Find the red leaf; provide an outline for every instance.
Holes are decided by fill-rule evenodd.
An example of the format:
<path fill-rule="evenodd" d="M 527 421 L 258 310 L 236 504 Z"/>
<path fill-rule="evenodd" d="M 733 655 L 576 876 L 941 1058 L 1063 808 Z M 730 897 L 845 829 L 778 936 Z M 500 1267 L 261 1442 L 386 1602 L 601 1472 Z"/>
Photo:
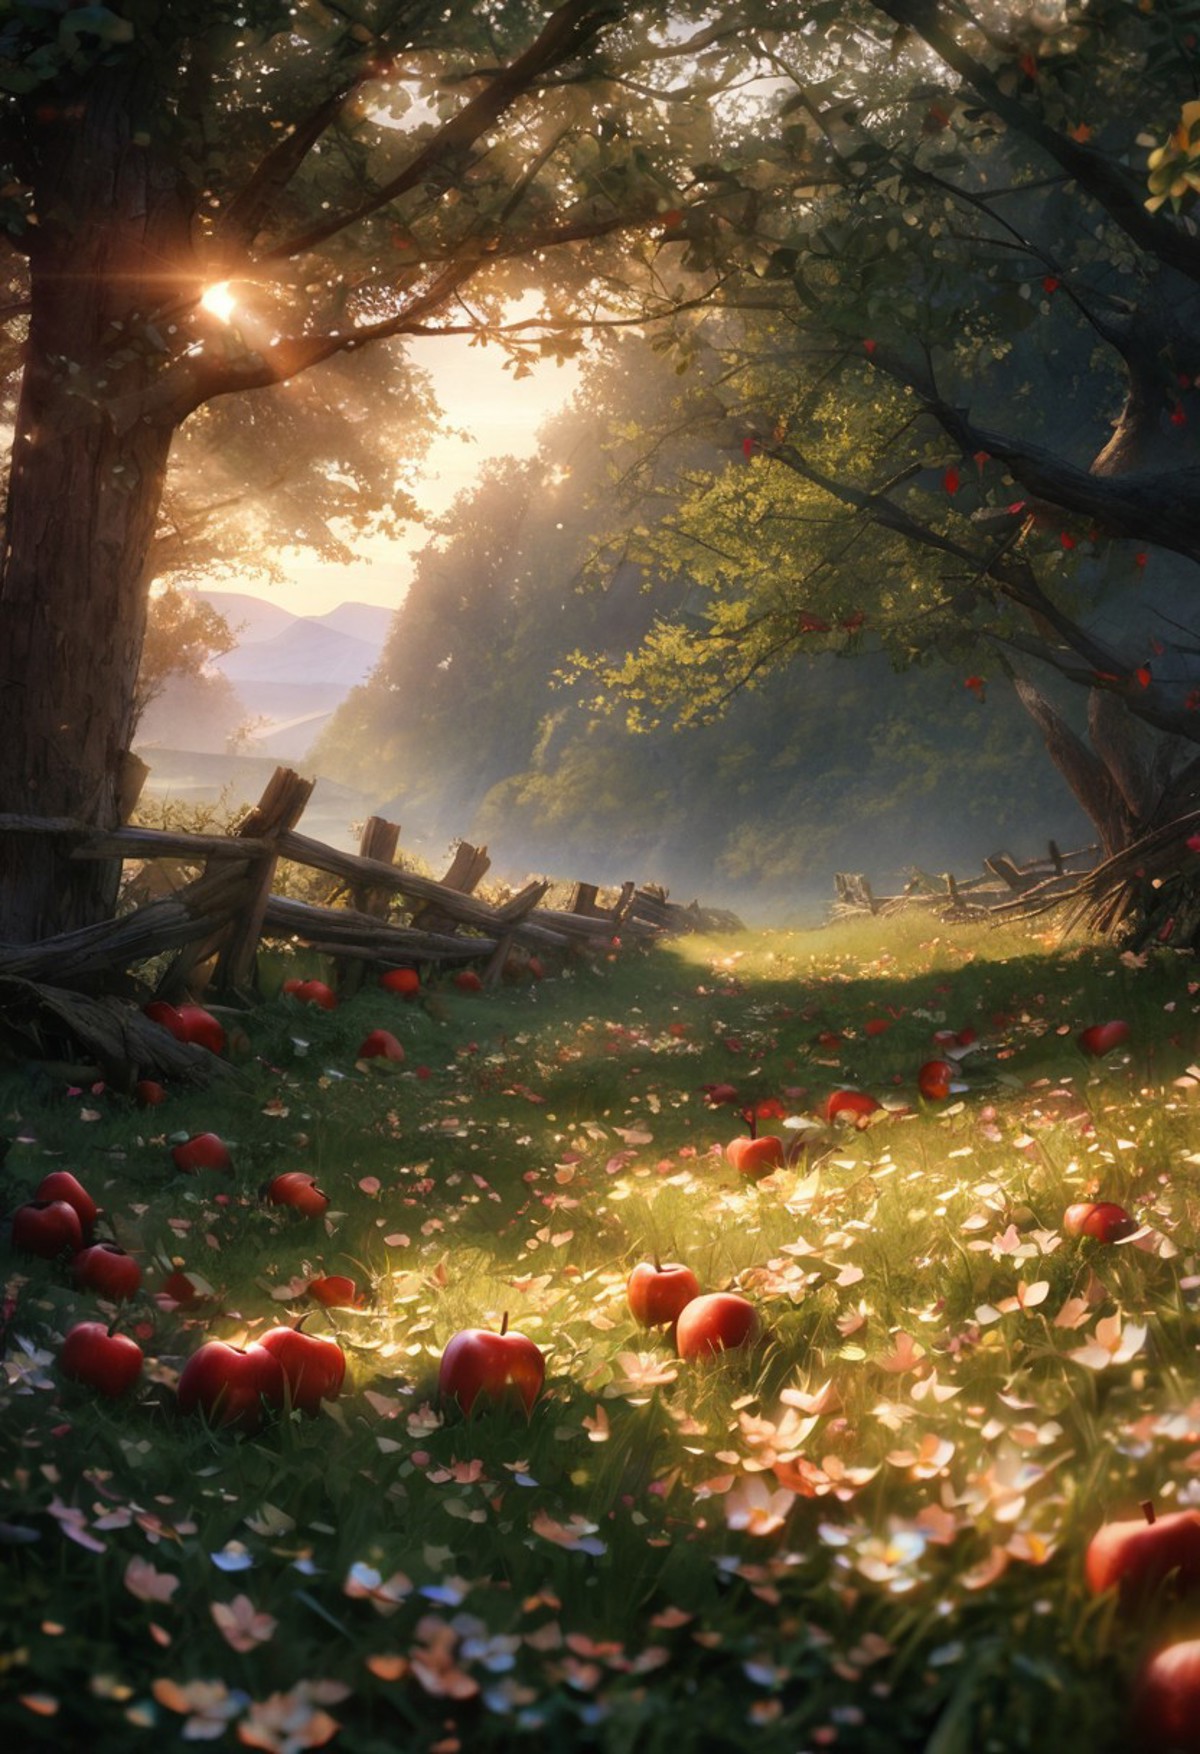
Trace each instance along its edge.
<path fill-rule="evenodd" d="M 1076 546 L 1075 538 L 1065 531 L 1060 533 L 1060 541 L 1061 545 L 1064 550 L 1073 550 Z"/>
<path fill-rule="evenodd" d="M 749 461 L 759 441 L 753 435 L 748 435 L 743 439 L 742 446 L 744 457 Z"/>
<path fill-rule="evenodd" d="M 1056 276 L 1048 274 L 1043 278 L 1042 285 L 1044 292 L 1048 295 L 1052 295 L 1059 287 L 1061 283 L 1060 279 Z"/>
<path fill-rule="evenodd" d="M 1149 665 L 1143 665 L 1138 667 L 1134 673 L 1136 680 L 1142 688 L 1148 688 L 1152 680 L 1152 673 Z"/>
<path fill-rule="evenodd" d="M 1182 406 L 1176 406 L 1169 416 L 1172 425 L 1180 427 L 1186 424 L 1187 416 Z"/>
<path fill-rule="evenodd" d="M 943 478 L 943 485 L 947 493 L 951 495 L 956 494 L 960 486 L 960 478 L 956 468 L 950 467 L 945 472 Z"/>
<path fill-rule="evenodd" d="M 874 354 L 877 348 L 877 344 L 873 339 L 868 339 L 863 342 L 864 351 L 870 356 Z"/>

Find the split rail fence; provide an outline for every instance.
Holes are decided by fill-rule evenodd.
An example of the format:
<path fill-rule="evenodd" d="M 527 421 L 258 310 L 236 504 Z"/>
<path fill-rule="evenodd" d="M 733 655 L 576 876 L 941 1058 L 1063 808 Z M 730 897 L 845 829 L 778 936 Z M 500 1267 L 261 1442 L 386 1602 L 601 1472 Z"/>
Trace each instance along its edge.
<path fill-rule="evenodd" d="M 867 878 L 861 873 L 836 873 L 832 917 L 841 918 L 861 913 L 888 914 L 912 908 L 939 909 L 944 916 L 961 918 L 1008 915 L 1034 911 L 1071 896 L 1082 878 L 1094 867 L 1098 851 L 1095 845 L 1063 853 L 1052 839 L 1045 856 L 1018 865 L 1004 852 L 984 860 L 984 874 L 971 878 L 957 878 L 949 872 L 935 875 L 913 868 L 900 894 L 876 896 Z"/>
<path fill-rule="evenodd" d="M 280 767 L 235 831 L 227 835 L 183 833 L 128 826 L 100 832 L 73 821 L 10 815 L 0 817 L 2 834 L 52 835 L 69 844 L 71 859 L 172 862 L 201 867 L 198 875 L 110 920 L 30 945 L 0 945 L 0 978 L 92 989 L 146 960 L 169 955 L 154 994 L 169 1001 L 205 990 L 236 1002 L 255 993 L 258 947 L 263 938 L 296 942 L 336 959 L 340 989 L 354 991 L 368 968 L 480 963 L 484 985 L 495 985 L 514 953 L 539 954 L 601 944 L 619 933 L 634 937 L 739 924 L 734 917 L 671 904 L 661 890 L 625 882 L 614 900 L 602 903 L 597 885 L 577 882 L 567 908 L 543 906 L 550 882 L 537 879 L 498 905 L 473 893 L 491 865 L 486 849 L 460 843 L 442 880 L 434 880 L 395 862 L 400 827 L 375 816 L 367 820 L 356 855 L 301 834 L 297 827 L 316 782 Z M 338 879 L 348 906 L 317 905 L 273 892 L 279 860 L 290 861 Z"/>

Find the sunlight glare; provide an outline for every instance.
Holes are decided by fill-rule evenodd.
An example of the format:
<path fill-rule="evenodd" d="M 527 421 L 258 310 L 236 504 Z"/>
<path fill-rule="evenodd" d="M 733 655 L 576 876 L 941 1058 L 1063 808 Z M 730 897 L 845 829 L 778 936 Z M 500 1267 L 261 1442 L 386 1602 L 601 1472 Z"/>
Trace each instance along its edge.
<path fill-rule="evenodd" d="M 236 300 L 227 281 L 211 285 L 206 288 L 199 301 L 202 308 L 223 322 L 229 322 L 236 307 Z"/>

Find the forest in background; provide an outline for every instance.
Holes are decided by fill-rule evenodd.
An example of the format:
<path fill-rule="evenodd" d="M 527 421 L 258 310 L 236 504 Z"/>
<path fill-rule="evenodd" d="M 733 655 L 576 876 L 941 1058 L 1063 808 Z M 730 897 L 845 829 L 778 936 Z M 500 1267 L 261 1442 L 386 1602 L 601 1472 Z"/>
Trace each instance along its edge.
<path fill-rule="evenodd" d="M 460 836 L 487 843 L 502 870 L 661 881 L 677 896 L 739 906 L 752 918 L 815 919 L 831 897 L 835 870 L 864 870 L 882 889 L 911 866 L 972 871 L 995 850 L 1034 855 L 1051 835 L 1068 846 L 1089 845 L 1094 831 L 1045 753 L 1040 735 L 1001 675 L 996 686 L 969 688 L 970 663 L 883 639 L 869 623 L 835 639 L 801 637 L 724 701 L 700 704 L 685 675 L 678 699 L 666 699 L 662 675 L 643 677 L 633 691 L 606 686 L 657 629 L 682 625 L 690 642 L 703 635 L 711 595 L 679 556 L 652 556 L 647 545 L 679 522 L 685 495 L 715 482 L 732 496 L 748 496 L 755 471 L 726 409 L 714 427 L 704 362 L 680 374 L 675 354 L 628 336 L 595 356 L 576 401 L 547 425 L 534 458 L 497 460 L 436 524 L 375 674 L 346 700 L 310 755 L 316 771 L 382 800 L 423 843 Z M 804 546 L 787 544 L 775 583 L 786 597 L 803 571 Z M 736 680 L 735 649 L 725 674 Z"/>

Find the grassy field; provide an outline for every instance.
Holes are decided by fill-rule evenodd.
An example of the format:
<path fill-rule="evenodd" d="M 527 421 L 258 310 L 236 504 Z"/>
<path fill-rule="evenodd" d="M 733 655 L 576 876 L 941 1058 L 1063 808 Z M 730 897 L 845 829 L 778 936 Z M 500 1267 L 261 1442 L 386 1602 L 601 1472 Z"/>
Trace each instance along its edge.
<path fill-rule="evenodd" d="M 146 1276 L 122 1320 L 147 1353 L 141 1388 L 115 1401 L 62 1378 L 56 1356 L 72 1323 L 117 1313 L 73 1286 L 65 1267 L 3 1250 L 4 1379 L 0 1379 L 0 1730 L 5 1748 L 121 1751 L 207 1741 L 221 1748 L 472 1751 L 514 1742 L 611 1750 L 819 1750 L 1098 1754 L 1140 1746 L 1127 1721 L 1132 1678 L 1149 1647 L 1200 1629 L 1200 1601 L 1162 1596 L 1134 1615 L 1083 1587 L 1082 1554 L 1095 1527 L 1152 1496 L 1163 1510 L 1200 1502 L 1198 1032 L 1195 963 L 1165 952 L 1148 960 L 920 916 L 805 934 L 750 934 L 630 950 L 491 997 L 432 991 L 414 1005 L 373 989 L 330 1014 L 275 997 L 248 1018 L 231 1090 L 175 1094 L 157 1110 L 9 1068 L 0 1085 L 7 1212 L 56 1167 L 76 1172 Z M 176 1411 L 174 1384 L 187 1357 L 208 1337 L 244 1339 L 304 1312 L 347 1351 L 346 1389 L 315 1418 L 281 1414 L 255 1435 L 220 1431 Z M 758 1345 L 702 1365 L 675 1358 L 670 1333 L 637 1329 L 624 1301 L 630 1267 L 658 1252 L 755 1301 L 764 1327 Z M 436 1400 L 437 1360 L 456 1329 L 498 1326 L 504 1313 L 547 1353 L 546 1391 L 529 1418 L 509 1407 L 464 1417 Z M 790 1163 L 760 1184 L 740 1181 L 721 1154 L 741 1123 L 703 1089 L 724 1083 L 782 1110 Z M 978 1030 L 960 1094 L 926 1103 L 915 1084 L 937 1028 Z M 1064 1208 L 1096 1195 L 1128 1206 L 1141 1229 L 1115 1247 L 1063 1235 Z M 259 1199 L 265 1179 L 288 1168 L 312 1171 L 332 1198 L 325 1218 L 303 1219 Z M 211 1128 L 232 1144 L 233 1174 L 176 1172 L 170 1138 Z M 320 1272 L 352 1275 L 369 1300 L 360 1310 L 315 1306 L 305 1287 Z M 819 1118 L 830 1092 L 850 1084 L 884 1103 L 862 1125 Z M 1116 1017 L 1131 1024 L 1128 1044 L 1097 1060 L 1075 1045 L 1080 1029 Z M 359 1041 L 378 1025 L 404 1041 L 404 1066 L 355 1063 Z M 204 1302 L 182 1307 L 160 1291 L 174 1264 L 209 1288 Z"/>

